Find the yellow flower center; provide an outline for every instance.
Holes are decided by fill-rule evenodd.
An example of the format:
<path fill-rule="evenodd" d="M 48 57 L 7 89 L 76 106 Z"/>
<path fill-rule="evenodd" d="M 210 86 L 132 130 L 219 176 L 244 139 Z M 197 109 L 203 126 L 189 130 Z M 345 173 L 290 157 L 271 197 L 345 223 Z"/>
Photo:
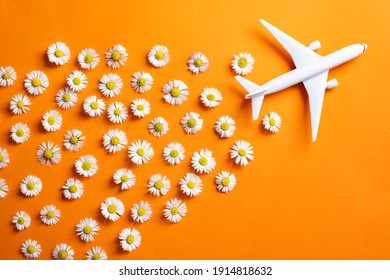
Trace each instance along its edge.
<path fill-rule="evenodd" d="M 110 81 L 106 83 L 106 88 L 110 90 L 111 90 L 115 89 L 116 85 L 114 81 Z"/>
<path fill-rule="evenodd" d="M 142 78 L 138 78 L 137 83 L 138 86 L 145 86 L 146 84 L 146 79 L 141 77 Z"/>
<path fill-rule="evenodd" d="M 144 149 L 140 148 L 137 150 L 137 154 L 140 156 L 143 156 L 145 153 Z"/>
<path fill-rule="evenodd" d="M 239 62 L 237 63 L 240 68 L 243 68 L 247 66 L 247 60 L 245 58 L 241 58 L 237 61 Z"/>
<path fill-rule="evenodd" d="M 205 157 L 201 157 L 199 160 L 199 164 L 201 164 L 203 166 L 207 165 L 208 161 L 209 160 Z"/>
<path fill-rule="evenodd" d="M 24 107 L 24 102 L 23 101 L 19 101 L 18 103 L 17 101 L 17 107 L 20 109 Z"/>
<path fill-rule="evenodd" d="M 131 235 L 128 235 L 126 239 L 126 241 L 128 244 L 132 244 L 135 240 L 135 237 Z"/>
<path fill-rule="evenodd" d="M 158 132 L 161 132 L 163 129 L 164 128 L 162 123 L 157 123 L 154 125 L 154 129 Z"/>
<path fill-rule="evenodd" d="M 226 177 L 221 180 L 221 184 L 225 187 L 229 185 L 230 183 L 230 182 L 229 178 Z"/>
<path fill-rule="evenodd" d="M 187 123 L 188 127 L 192 128 L 196 126 L 197 123 L 195 119 L 191 118 L 193 119 L 189 119 Z"/>
<path fill-rule="evenodd" d="M 34 78 L 32 81 L 32 85 L 35 87 L 39 87 L 41 84 L 41 80 L 38 78 Z"/>
<path fill-rule="evenodd" d="M 23 217 L 19 217 L 17 221 L 17 222 L 19 225 L 23 225 L 25 222 L 25 218 Z"/>
<path fill-rule="evenodd" d="M 112 137 L 110 142 L 112 146 L 113 145 L 115 146 L 118 145 L 120 143 L 120 139 L 118 137 L 114 136 L 115 137 Z"/>
<path fill-rule="evenodd" d="M 116 116 L 120 116 L 122 111 L 120 110 L 122 109 L 117 108 L 114 110 L 114 113 Z"/>
<path fill-rule="evenodd" d="M 63 95 L 62 100 L 65 102 L 69 102 L 71 98 L 70 94 L 67 93 Z"/>
<path fill-rule="evenodd" d="M 128 177 L 127 175 L 122 175 L 120 178 L 122 182 L 127 182 L 129 178 Z"/>
<path fill-rule="evenodd" d="M 275 126 L 276 124 L 276 120 L 274 118 L 270 118 L 269 121 L 269 123 L 271 126 Z"/>
<path fill-rule="evenodd" d="M 59 58 L 63 56 L 63 51 L 59 49 L 54 52 L 56 53 L 54 53 L 57 58 Z"/>
<path fill-rule="evenodd" d="M 99 106 L 97 102 L 92 102 L 90 105 L 91 109 L 95 110 L 98 109 Z"/>
<path fill-rule="evenodd" d="M 171 92 L 170 92 L 173 97 L 178 97 L 179 96 L 181 92 L 179 88 L 173 87 L 175 88 L 172 88 Z"/>
<path fill-rule="evenodd" d="M 47 121 L 50 125 L 52 125 L 56 123 L 56 118 L 54 116 L 50 116 Z"/>
<path fill-rule="evenodd" d="M 93 60 L 93 56 L 91 54 L 87 54 L 86 56 L 85 54 L 84 61 L 86 63 L 91 63 Z"/>
<path fill-rule="evenodd" d="M 178 150 L 174 149 L 170 151 L 170 156 L 174 158 L 176 158 L 179 154 Z"/>
<path fill-rule="evenodd" d="M 194 61 L 194 65 L 197 67 L 201 67 L 203 65 L 203 61 L 199 58 L 198 58 Z"/>
<path fill-rule="evenodd" d="M 111 205 L 108 206 L 107 209 L 110 214 L 112 214 L 116 213 L 117 209 L 116 205 L 111 204 Z"/>
<path fill-rule="evenodd" d="M 70 138 L 70 142 L 73 144 L 77 144 L 79 141 L 78 137 L 77 136 L 73 136 Z"/>
<path fill-rule="evenodd" d="M 4 158 L 4 157 L 0 152 L 0 163 L 3 162 Z"/>
<path fill-rule="evenodd" d="M 121 56 L 122 55 L 118 52 L 114 52 L 112 55 L 112 59 L 115 61 L 116 61 L 120 60 Z"/>
<path fill-rule="evenodd" d="M 142 111 L 144 110 L 144 105 L 140 104 L 137 105 L 137 110 Z"/>
<path fill-rule="evenodd" d="M 246 156 L 247 153 L 246 150 L 241 148 L 241 149 L 238 150 L 238 154 L 241 156 Z"/>
<path fill-rule="evenodd" d="M 9 73 L 5 72 L 2 74 L 2 79 L 6 80 L 10 78 L 10 77 Z"/>
<path fill-rule="evenodd" d="M 155 59 L 160 60 L 162 60 L 164 58 L 164 54 L 161 52 L 156 52 L 155 57 L 154 55 Z"/>
<path fill-rule="evenodd" d="M 171 214 L 175 215 L 179 213 L 179 208 L 176 206 L 175 206 L 171 208 Z"/>
<path fill-rule="evenodd" d="M 25 133 L 26 132 L 22 129 L 20 128 L 14 133 L 19 137 L 23 137 Z"/>
<path fill-rule="evenodd" d="M 159 180 L 154 183 L 154 187 L 157 189 L 161 189 L 163 186 L 163 184 L 161 180 Z"/>
<path fill-rule="evenodd" d="M 68 252 L 65 250 L 60 250 L 58 253 L 58 258 L 63 260 L 67 258 L 68 256 Z"/>
<path fill-rule="evenodd" d="M 31 191 L 35 189 L 35 183 L 31 181 L 26 184 L 27 189 Z"/>
<path fill-rule="evenodd" d="M 187 186 L 189 189 L 193 189 L 195 187 L 195 183 L 193 181 L 189 181 L 187 184 Z"/>
<path fill-rule="evenodd" d="M 90 234 L 92 231 L 92 227 L 88 225 L 84 227 L 83 232 L 86 234 Z"/>
<path fill-rule="evenodd" d="M 229 130 L 230 126 L 227 122 L 223 122 L 222 124 L 221 122 L 220 128 L 224 131 L 225 131 Z"/>
<path fill-rule="evenodd" d="M 69 192 L 72 193 L 76 193 L 78 189 L 76 185 L 71 185 L 69 188 Z"/>
<path fill-rule="evenodd" d="M 90 162 L 83 162 L 82 165 L 82 169 L 85 171 L 89 171 L 90 170 L 92 166 Z"/>
<path fill-rule="evenodd" d="M 137 213 L 140 217 L 141 216 L 145 215 L 146 211 L 146 209 L 141 207 L 141 208 L 138 209 Z"/>
<path fill-rule="evenodd" d="M 51 159 L 54 155 L 53 151 L 49 149 L 44 152 L 44 157 L 47 159 Z"/>
<path fill-rule="evenodd" d="M 35 246 L 31 245 L 30 244 L 27 248 L 27 252 L 30 254 L 33 254 L 35 251 Z"/>
<path fill-rule="evenodd" d="M 92 260 L 100 260 L 101 256 L 100 258 L 100 254 L 96 253 L 94 255 L 93 253 Z"/>
<path fill-rule="evenodd" d="M 52 219 L 56 216 L 55 215 L 54 211 L 48 211 L 46 215 L 47 218 Z"/>
<path fill-rule="evenodd" d="M 210 101 L 214 101 L 215 99 L 215 95 L 211 93 L 210 92 L 207 96 L 207 99 Z"/>
<path fill-rule="evenodd" d="M 81 83 L 81 79 L 79 77 L 75 77 L 74 79 L 73 77 L 73 83 L 76 85 L 80 85 Z"/>

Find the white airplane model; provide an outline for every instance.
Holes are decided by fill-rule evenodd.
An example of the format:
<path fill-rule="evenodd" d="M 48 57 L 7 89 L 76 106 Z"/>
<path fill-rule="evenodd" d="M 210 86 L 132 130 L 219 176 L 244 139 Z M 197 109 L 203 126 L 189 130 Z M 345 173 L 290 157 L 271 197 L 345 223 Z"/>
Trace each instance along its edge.
<path fill-rule="evenodd" d="M 337 79 L 327 80 L 329 70 L 346 62 L 358 56 L 367 49 L 367 44 L 354 44 L 341 49 L 323 57 L 313 51 L 320 48 L 320 41 L 315 41 L 307 47 L 297 41 L 265 21 L 261 19 L 259 20 L 290 54 L 297 68 L 280 76 L 260 86 L 240 76 L 235 76 L 235 79 L 250 93 L 245 96 L 246 99 L 252 99 L 252 117 L 254 121 L 258 118 L 262 104 L 264 96 L 270 94 L 277 92 L 299 83 L 303 82 L 309 97 L 312 132 L 312 141 L 316 141 L 320 119 L 325 89 L 335 88 L 338 84 Z"/>

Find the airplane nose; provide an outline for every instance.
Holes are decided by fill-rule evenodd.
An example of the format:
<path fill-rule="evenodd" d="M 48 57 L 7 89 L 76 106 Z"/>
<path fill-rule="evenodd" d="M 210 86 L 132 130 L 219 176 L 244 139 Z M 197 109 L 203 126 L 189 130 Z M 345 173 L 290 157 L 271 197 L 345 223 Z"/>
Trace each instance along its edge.
<path fill-rule="evenodd" d="M 368 47 L 367 44 L 361 43 L 363 45 L 364 49 L 363 51 L 365 51 L 367 48 Z"/>

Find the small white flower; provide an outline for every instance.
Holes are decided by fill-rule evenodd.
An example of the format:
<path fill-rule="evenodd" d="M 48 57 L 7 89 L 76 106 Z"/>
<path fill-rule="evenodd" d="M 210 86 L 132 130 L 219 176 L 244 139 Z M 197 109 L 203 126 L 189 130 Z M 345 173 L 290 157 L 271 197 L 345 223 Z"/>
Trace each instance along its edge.
<path fill-rule="evenodd" d="M 46 165 L 44 166 L 49 166 L 53 164 L 57 164 L 60 162 L 61 156 L 61 152 L 60 147 L 59 147 L 52 142 L 44 142 L 39 145 L 39 146 L 36 154 L 41 164 Z"/>
<path fill-rule="evenodd" d="M 53 259 L 58 260 L 73 260 L 74 255 L 74 251 L 70 246 L 65 243 L 61 243 L 56 245 L 52 252 L 52 255 Z"/>
<path fill-rule="evenodd" d="M 21 94 L 17 94 L 11 99 L 9 107 L 13 114 L 17 114 L 18 115 L 28 113 L 26 112 L 30 110 L 29 106 L 31 105 L 30 99 L 28 97 Z"/>
<path fill-rule="evenodd" d="M 47 225 L 52 225 L 56 224 L 61 216 L 61 213 L 59 209 L 58 209 L 53 205 L 46 205 L 40 212 L 40 218 L 43 223 Z"/>
<path fill-rule="evenodd" d="M 153 79 L 151 75 L 150 74 L 143 71 L 142 72 L 138 72 L 134 73 L 131 79 L 131 86 L 136 92 L 143 93 L 148 92 L 151 88 L 153 83 Z"/>
<path fill-rule="evenodd" d="M 77 93 L 83 90 L 87 87 L 88 81 L 87 76 L 82 72 L 78 70 L 74 70 L 73 72 L 66 77 L 67 84 L 73 91 Z"/>
<path fill-rule="evenodd" d="M 78 224 L 76 226 L 76 231 L 82 241 L 89 242 L 94 240 L 94 236 L 100 229 L 100 227 L 97 221 L 91 218 L 85 218 L 81 220 L 80 220 Z"/>
<path fill-rule="evenodd" d="M 131 170 L 124 168 L 118 170 L 114 173 L 113 177 L 115 184 L 120 184 L 121 186 L 121 190 L 131 189 L 135 184 L 136 180 L 136 178 L 134 174 Z"/>
<path fill-rule="evenodd" d="M 201 193 L 203 189 L 202 185 L 203 186 L 201 178 L 197 175 L 192 173 L 187 173 L 180 181 L 179 185 L 182 192 L 188 196 L 193 197 L 191 196 L 196 196 L 200 193 Z"/>
<path fill-rule="evenodd" d="M 168 104 L 173 105 L 179 105 L 186 101 L 189 94 L 187 85 L 183 82 L 179 80 L 173 80 L 164 85 L 163 90 L 162 90 L 164 94 L 163 98 Z"/>
<path fill-rule="evenodd" d="M 43 93 L 49 85 L 49 82 L 47 76 L 42 72 L 38 70 L 34 70 L 27 74 L 27 77 L 24 81 L 24 86 L 28 93 L 35 95 L 38 95 Z"/>
<path fill-rule="evenodd" d="M 151 134 L 156 137 L 161 137 L 167 134 L 169 127 L 168 123 L 165 119 L 161 117 L 156 117 L 158 118 L 154 118 L 149 124 L 148 127 Z"/>
<path fill-rule="evenodd" d="M 273 133 L 274 133 L 278 132 L 281 126 L 282 122 L 281 118 L 278 114 L 274 112 L 270 112 L 270 114 L 263 117 L 262 122 L 265 129 L 270 131 Z"/>
<path fill-rule="evenodd" d="M 147 116 L 150 112 L 151 106 L 150 108 L 150 103 L 145 99 L 137 99 L 133 100 L 130 107 L 131 107 L 131 110 L 134 116 L 139 117 L 143 117 Z"/>
<path fill-rule="evenodd" d="M 244 166 L 248 164 L 249 160 L 253 160 L 254 156 L 253 155 L 253 148 L 249 142 L 241 140 L 239 140 L 235 142 L 235 144 L 231 147 L 230 152 L 230 158 L 235 159 L 235 163 L 237 164 L 244 165 Z"/>
<path fill-rule="evenodd" d="M 2 198 L 6 197 L 8 190 L 9 192 L 8 185 L 6 183 L 6 181 L 2 178 L 0 178 L 0 199 L 4 199 Z"/>
<path fill-rule="evenodd" d="M 189 112 L 191 113 L 188 113 L 182 118 L 180 122 L 182 127 L 187 134 L 195 134 L 199 132 L 202 129 L 203 125 L 203 119 L 200 118 L 198 114 L 194 112 Z"/>
<path fill-rule="evenodd" d="M 245 75 L 251 72 L 255 61 L 251 54 L 247 53 L 241 53 L 238 55 L 234 55 L 234 59 L 232 60 L 231 65 L 233 69 L 237 74 L 241 75 Z"/>
<path fill-rule="evenodd" d="M 11 139 L 16 143 L 23 143 L 29 139 L 30 135 L 30 129 L 26 124 L 22 123 L 15 123 L 17 124 L 13 125 L 10 132 L 11 132 Z"/>
<path fill-rule="evenodd" d="M 5 66 L 7 67 L 0 67 L 0 86 L 9 86 L 13 85 L 14 81 L 15 81 L 17 76 L 16 72 L 13 67 L 9 66 Z"/>
<path fill-rule="evenodd" d="M 151 205 L 147 202 L 141 201 L 139 204 L 135 203 L 131 209 L 131 216 L 133 220 L 133 221 L 143 223 L 151 218 L 152 214 L 152 212 Z"/>
<path fill-rule="evenodd" d="M 170 180 L 165 176 L 163 176 L 160 174 L 153 174 L 148 181 L 148 189 L 151 194 L 155 196 L 165 195 L 169 190 L 171 186 L 170 184 Z"/>
<path fill-rule="evenodd" d="M 27 239 L 29 240 L 24 241 L 21 248 L 21 251 L 25 257 L 30 259 L 34 259 L 38 258 L 42 250 L 41 249 L 41 245 L 35 240 Z"/>
<path fill-rule="evenodd" d="M 219 102 L 223 99 L 221 94 L 220 91 L 214 88 L 204 88 L 202 92 L 200 97 L 203 104 L 207 107 L 216 107 L 221 103 Z"/>
<path fill-rule="evenodd" d="M 69 61 L 70 57 L 70 51 L 69 47 L 65 44 L 61 42 L 57 42 L 52 44 L 48 47 L 47 54 L 49 61 L 57 65 L 63 65 Z"/>
<path fill-rule="evenodd" d="M 58 106 L 63 109 L 69 109 L 75 106 L 75 105 L 78 100 L 78 95 L 72 90 L 68 87 L 65 87 L 58 92 L 56 96 L 56 101 Z"/>
<path fill-rule="evenodd" d="M 217 189 L 222 192 L 225 193 L 232 191 L 236 184 L 236 178 L 234 174 L 230 174 L 230 173 L 226 171 L 219 172 L 215 179 L 215 184 L 217 185 Z"/>
<path fill-rule="evenodd" d="M 141 242 L 141 236 L 138 230 L 129 228 L 124 228 L 121 232 L 119 236 L 120 243 L 123 250 L 126 251 L 130 252 L 134 250 L 140 246 Z"/>
<path fill-rule="evenodd" d="M 128 154 L 134 164 L 139 165 L 141 165 L 147 163 L 153 157 L 154 153 L 153 147 L 152 147 L 150 143 L 144 140 L 137 140 L 131 144 L 128 149 Z"/>
<path fill-rule="evenodd" d="M 116 69 L 119 68 L 124 65 L 127 60 L 128 55 L 125 48 L 121 45 L 120 44 L 116 44 L 106 52 L 105 56 L 107 63 L 107 65 L 111 67 L 112 69 Z"/>
<path fill-rule="evenodd" d="M 101 212 L 104 217 L 112 221 L 115 221 L 119 219 L 123 214 L 125 209 L 123 204 L 122 201 L 114 197 L 110 197 L 105 200 L 105 201 L 101 203 Z"/>
<path fill-rule="evenodd" d="M 78 179 L 68 178 L 64 186 L 62 186 L 63 192 L 63 194 L 65 198 L 70 200 L 73 199 L 78 199 L 82 196 L 84 191 L 84 187 L 83 183 L 79 180 Z"/>
<path fill-rule="evenodd" d="M 6 167 L 10 162 L 10 158 L 8 153 L 7 150 L 1 147 L 0 148 L 0 169 L 2 169 Z"/>
<path fill-rule="evenodd" d="M 215 168 L 216 162 L 212 155 L 211 151 L 207 149 L 202 149 L 198 152 L 195 152 L 192 157 L 191 159 L 191 163 L 194 170 L 200 174 L 205 173 L 209 173 Z"/>
<path fill-rule="evenodd" d="M 65 148 L 71 151 L 77 151 L 81 149 L 85 142 L 86 137 L 82 135 L 82 131 L 81 131 L 77 129 L 74 129 L 67 131 L 65 135 L 64 134 L 64 139 L 63 141 Z"/>
<path fill-rule="evenodd" d="M 178 164 L 184 159 L 185 155 L 185 150 L 183 146 L 180 143 L 176 142 L 170 142 L 163 150 L 163 154 L 167 162 L 173 165 L 174 164 Z"/>
<path fill-rule="evenodd" d="M 177 223 L 178 222 L 185 216 L 187 211 L 186 204 L 180 200 L 174 198 L 166 202 L 166 205 L 164 211 L 163 209 L 164 215 L 164 217 L 169 221 L 173 223 Z"/>
<path fill-rule="evenodd" d="M 88 96 L 84 101 L 83 106 L 85 113 L 92 117 L 99 116 L 103 113 L 106 108 L 106 105 L 102 99 L 98 99 L 96 96 Z"/>
<path fill-rule="evenodd" d="M 41 179 L 33 175 L 29 175 L 25 177 L 20 184 L 20 189 L 23 194 L 28 197 L 36 196 L 41 192 L 42 188 L 42 183 Z"/>
<path fill-rule="evenodd" d="M 12 223 L 15 224 L 16 229 L 20 231 L 21 230 L 23 230 L 29 227 L 31 223 L 31 218 L 28 213 L 27 213 L 23 211 L 19 211 L 14 215 L 12 219 Z"/>
<path fill-rule="evenodd" d="M 199 52 L 195 52 L 195 53 L 191 55 L 187 62 L 189 70 L 193 73 L 196 74 L 205 72 L 208 68 L 209 64 L 209 60 L 208 59 L 203 53 Z"/>
<path fill-rule="evenodd" d="M 115 153 L 121 151 L 127 144 L 128 143 L 126 135 L 124 131 L 117 129 L 112 129 L 103 135 L 103 144 L 106 150 L 110 153 Z"/>
<path fill-rule="evenodd" d="M 90 69 L 94 69 L 100 61 L 100 57 L 99 56 L 95 50 L 91 48 L 84 48 L 78 55 L 78 61 L 80 65 L 81 68 L 84 69 L 88 70 Z"/>
<path fill-rule="evenodd" d="M 59 130 L 61 128 L 62 122 L 62 116 L 58 111 L 54 110 L 50 110 L 44 114 L 42 119 L 41 122 L 42 125 L 45 130 L 50 132 Z"/>
<path fill-rule="evenodd" d="M 128 115 L 127 109 L 123 103 L 122 102 L 118 102 L 116 101 L 108 106 L 107 112 L 109 120 L 114 123 L 121 123 L 127 119 Z"/>
<path fill-rule="evenodd" d="M 234 133 L 236 128 L 235 126 L 235 122 L 231 117 L 227 116 L 223 116 L 219 118 L 218 118 L 217 122 L 216 122 L 214 127 L 216 132 L 220 135 L 221 138 L 227 138 L 231 137 Z"/>
<path fill-rule="evenodd" d="M 107 260 L 107 254 L 105 250 L 98 246 L 92 248 L 86 252 L 86 260 Z"/>
<path fill-rule="evenodd" d="M 98 169 L 97 161 L 95 157 L 91 155 L 84 155 L 82 156 L 76 160 L 75 165 L 74 163 L 77 173 L 85 177 L 91 177 L 96 174 L 96 173 Z"/>
<path fill-rule="evenodd" d="M 156 45 L 149 51 L 148 55 L 148 59 L 151 64 L 156 67 L 162 67 L 166 65 L 169 61 L 170 57 L 168 48 L 165 46 L 160 45 Z"/>
<path fill-rule="evenodd" d="M 123 83 L 121 78 L 118 74 L 112 73 L 107 73 L 109 74 L 104 74 L 100 80 L 99 87 L 99 89 L 105 97 L 114 97 L 119 95 L 123 86 Z"/>

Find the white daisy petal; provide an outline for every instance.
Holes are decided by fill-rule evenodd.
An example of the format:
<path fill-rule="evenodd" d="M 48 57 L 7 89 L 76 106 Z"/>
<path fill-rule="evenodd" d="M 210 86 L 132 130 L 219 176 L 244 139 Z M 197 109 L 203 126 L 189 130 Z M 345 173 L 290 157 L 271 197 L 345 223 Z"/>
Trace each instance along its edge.
<path fill-rule="evenodd" d="M 156 45 L 149 51 L 148 55 L 148 59 L 151 64 L 156 67 L 162 67 L 166 65 L 169 61 L 170 60 L 169 51 L 167 47 L 160 45 Z"/>
<path fill-rule="evenodd" d="M 150 103 L 145 99 L 136 99 L 134 100 L 133 100 L 130 107 L 132 112 L 134 116 L 139 117 L 143 117 L 147 116 L 150 112 L 151 106 L 150 108 Z"/>
<path fill-rule="evenodd" d="M 187 62 L 188 66 L 188 69 L 194 74 L 196 74 L 205 72 L 208 68 L 209 64 L 209 60 L 208 59 L 203 53 L 199 52 L 195 52 L 195 53 L 191 55 Z"/>
<path fill-rule="evenodd" d="M 219 102 L 223 99 L 221 94 L 220 91 L 214 88 L 204 88 L 202 92 L 200 97 L 202 102 L 204 106 L 209 107 L 216 107 L 221 103 Z"/>
<path fill-rule="evenodd" d="M 74 152 L 80 150 L 83 146 L 85 142 L 86 137 L 82 135 L 82 131 L 81 131 L 77 129 L 73 129 L 68 131 L 67 131 L 64 137 L 63 143 L 66 149 L 67 149 Z"/>
<path fill-rule="evenodd" d="M 31 218 L 29 214 L 23 211 L 19 211 L 14 215 L 12 219 L 12 223 L 14 224 L 16 229 L 20 231 L 21 230 L 23 230 L 29 227 L 31 223 Z"/>
<path fill-rule="evenodd" d="M 151 88 L 153 83 L 153 79 L 151 75 L 150 74 L 143 71 L 142 72 L 138 72 L 134 73 L 131 79 L 131 86 L 136 92 L 143 93 L 148 92 Z"/>
<path fill-rule="evenodd" d="M 192 197 L 196 196 L 202 192 L 203 188 L 203 184 L 201 179 L 198 175 L 191 173 L 187 173 L 180 181 L 179 183 L 181 191 L 188 196 Z"/>
<path fill-rule="evenodd" d="M 164 86 L 162 90 L 164 94 L 163 98 L 168 104 L 173 105 L 179 105 L 186 101 L 189 94 L 187 85 L 183 82 L 179 80 L 172 80 L 174 81 L 170 81 L 166 84 Z"/>
<path fill-rule="evenodd" d="M 43 93 L 49 85 L 49 81 L 46 75 L 42 72 L 38 70 L 34 70 L 27 74 L 27 78 L 24 81 L 24 86 L 28 93 L 35 95 L 38 95 Z"/>
<path fill-rule="evenodd" d="M 154 152 L 153 148 L 150 143 L 144 140 L 135 140 L 128 148 L 128 154 L 133 163 L 137 165 L 141 165 L 147 163 L 153 157 L 154 153 Z"/>
<path fill-rule="evenodd" d="M 232 60 L 231 65 L 233 69 L 237 74 L 241 75 L 245 75 L 251 72 L 255 61 L 251 54 L 247 53 L 241 53 L 238 55 L 234 55 L 234 59 Z"/>
<path fill-rule="evenodd" d="M 133 220 L 133 221 L 143 223 L 151 218 L 152 214 L 152 210 L 151 205 L 147 202 L 141 201 L 139 204 L 135 203 L 131 209 L 131 216 Z"/>
<path fill-rule="evenodd" d="M 121 190 L 131 189 L 135 184 L 136 180 L 136 178 L 134 174 L 131 170 L 124 168 L 123 168 L 116 171 L 113 176 L 113 181 L 114 179 L 115 184 L 120 184 L 121 186 Z"/>
<path fill-rule="evenodd" d="M 126 251 L 130 252 L 134 250 L 140 246 L 141 242 L 141 236 L 138 230 L 129 228 L 124 228 L 121 232 L 119 236 L 120 244 L 123 250 Z"/>
<path fill-rule="evenodd" d="M 248 164 L 251 159 L 252 161 L 254 157 L 253 154 L 253 148 L 248 141 L 239 140 L 235 142 L 235 144 L 231 147 L 230 152 L 230 157 L 235 160 L 236 165 L 237 164 L 244 165 L 244 166 Z"/>
<path fill-rule="evenodd" d="M 170 180 L 165 176 L 163 176 L 160 174 L 153 174 L 148 181 L 148 189 L 151 194 L 155 196 L 166 195 L 169 190 L 171 186 L 170 184 Z"/>
<path fill-rule="evenodd" d="M 10 157 L 6 149 L 5 149 L 1 147 L 0 148 L 0 169 L 2 169 L 6 167 L 10 162 Z"/>
<path fill-rule="evenodd" d="M 103 135 L 103 144 L 106 150 L 110 153 L 115 153 L 121 151 L 127 144 L 128 143 L 126 135 L 124 131 L 117 129 L 112 129 Z"/>
<path fill-rule="evenodd" d="M 41 192 L 42 188 L 42 183 L 41 179 L 33 175 L 29 175 L 25 177 L 20 184 L 20 189 L 22 193 L 23 194 L 28 197 L 36 196 Z"/>
<path fill-rule="evenodd" d="M 148 127 L 149 131 L 153 136 L 157 137 L 161 137 L 167 134 L 169 127 L 168 123 L 165 119 L 161 117 L 156 117 L 158 118 L 154 118 L 149 124 Z"/>
<path fill-rule="evenodd" d="M 118 102 L 116 101 L 108 106 L 107 113 L 109 120 L 114 123 L 121 123 L 126 120 L 128 116 L 128 112 L 126 107 L 125 106 L 122 102 Z"/>
<path fill-rule="evenodd" d="M 112 69 L 116 69 L 119 68 L 124 65 L 127 60 L 128 55 L 126 51 L 126 48 L 119 44 L 116 44 L 106 52 L 105 56 L 107 63 L 107 65 L 111 67 Z"/>
<path fill-rule="evenodd" d="M 174 165 L 174 164 L 178 164 L 184 159 L 185 155 L 185 150 L 183 146 L 179 143 L 176 142 L 172 142 L 166 146 L 163 150 L 163 154 L 166 161 L 171 164 Z"/>
<path fill-rule="evenodd" d="M 14 81 L 15 81 L 17 76 L 16 72 L 13 67 L 9 66 L 5 66 L 7 67 L 0 67 L 0 86 L 9 86 L 13 85 Z"/>
<path fill-rule="evenodd" d="M 235 122 L 231 117 L 227 116 L 223 116 L 219 118 L 218 118 L 217 122 L 216 122 L 214 127 L 215 131 L 219 134 L 221 138 L 227 138 L 231 137 L 234 133 L 236 128 L 235 123 Z"/>
<path fill-rule="evenodd" d="M 262 122 L 265 129 L 270 131 L 273 133 L 277 133 L 279 130 L 281 126 L 282 122 L 281 118 L 278 114 L 274 112 L 270 112 L 270 114 L 263 117 Z"/>
<path fill-rule="evenodd" d="M 119 95 L 123 86 L 123 83 L 121 78 L 118 74 L 112 73 L 107 73 L 109 74 L 104 74 L 100 80 L 99 87 L 99 89 L 105 97 L 114 97 Z"/>
<path fill-rule="evenodd" d="M 70 86 L 70 89 L 77 93 L 83 90 L 87 87 L 88 81 L 87 76 L 82 72 L 78 70 L 74 70 L 72 73 L 67 76 L 66 81 L 69 88 Z"/>
<path fill-rule="evenodd" d="M 236 184 L 236 178 L 234 174 L 230 174 L 230 173 L 226 171 L 219 172 L 215 179 L 215 184 L 217 185 L 217 189 L 222 192 L 225 193 L 232 191 Z"/>
<path fill-rule="evenodd" d="M 43 223 L 47 225 L 52 225 L 56 224 L 61 216 L 61 213 L 59 209 L 58 209 L 53 205 L 46 205 L 40 212 L 40 218 Z"/>
<path fill-rule="evenodd" d="M 73 260 L 74 256 L 74 251 L 70 246 L 65 243 L 61 243 L 56 245 L 52 252 L 52 255 L 53 259 L 58 260 Z"/>
<path fill-rule="evenodd" d="M 100 61 L 100 57 L 99 56 L 95 50 L 90 48 L 84 48 L 78 55 L 78 61 L 81 68 L 84 69 L 88 70 L 90 69 L 94 69 Z"/>
<path fill-rule="evenodd" d="M 65 87 L 58 92 L 56 96 L 56 101 L 58 106 L 63 109 L 69 109 L 73 107 L 74 107 L 78 100 L 78 95 L 72 90 L 68 87 Z"/>
<path fill-rule="evenodd" d="M 86 260 L 106 260 L 108 259 L 107 254 L 105 250 L 98 246 L 94 247 L 91 248 L 91 249 L 87 251 L 86 256 Z"/>
<path fill-rule="evenodd" d="M 53 164 L 57 164 L 60 162 L 61 158 L 61 151 L 60 147 L 52 142 L 44 142 L 42 143 L 41 143 L 37 150 L 36 154 L 41 164 L 46 165 L 44 166 L 49 166 Z"/>
<path fill-rule="evenodd" d="M 50 132 L 59 130 L 61 128 L 62 122 L 62 116 L 58 111 L 54 110 L 50 110 L 44 114 L 42 119 L 41 122 L 42 125 L 45 130 Z"/>
<path fill-rule="evenodd" d="M 2 199 L 6 197 L 7 193 L 9 190 L 8 185 L 7 185 L 5 180 L 2 178 L 0 178 L 0 199 Z"/>
<path fill-rule="evenodd" d="M 202 129 L 203 125 L 203 119 L 200 118 L 198 114 L 194 112 L 189 112 L 191 113 L 188 113 L 182 118 L 180 122 L 182 127 L 187 134 L 195 134 L 199 132 Z"/>
<path fill-rule="evenodd" d="M 70 57 L 70 51 L 69 47 L 65 44 L 61 42 L 57 42 L 52 44 L 48 47 L 47 54 L 49 61 L 57 65 L 63 65 L 69 61 Z"/>
<path fill-rule="evenodd" d="M 35 240 L 27 239 L 29 240 L 24 241 L 21 248 L 21 251 L 26 258 L 30 259 L 34 259 L 38 258 L 42 250 L 41 249 L 41 245 Z"/>
<path fill-rule="evenodd" d="M 167 220 L 173 223 L 177 223 L 178 222 L 186 215 L 187 211 L 186 204 L 180 200 L 173 198 L 172 200 L 167 201 L 164 211 L 163 209 L 164 216 Z"/>
<path fill-rule="evenodd" d="M 91 155 L 83 155 L 76 160 L 74 165 L 77 172 L 79 174 L 85 177 L 91 177 L 97 173 L 98 169 L 97 161 L 95 157 Z"/>
<path fill-rule="evenodd" d="M 92 117 L 100 116 L 104 111 L 106 109 L 106 105 L 102 99 L 99 99 L 95 96 L 89 96 L 84 100 L 83 107 L 85 113 Z"/>
<path fill-rule="evenodd" d="M 11 99 L 9 107 L 13 114 L 17 114 L 18 115 L 28 113 L 26 112 L 30 110 L 29 106 L 31 105 L 30 99 L 28 97 L 21 94 L 17 94 Z"/>
<path fill-rule="evenodd" d="M 97 234 L 100 229 L 100 227 L 97 221 L 91 218 L 85 218 L 81 220 L 80 220 L 78 224 L 76 225 L 76 229 L 77 235 L 79 235 L 81 240 L 86 242 L 90 242 L 94 240 L 94 235 Z"/>
<path fill-rule="evenodd" d="M 11 139 L 16 143 L 23 143 L 29 139 L 30 135 L 30 129 L 26 124 L 20 123 L 15 123 L 17 124 L 13 125 L 10 132 L 11 132 Z"/>
<path fill-rule="evenodd" d="M 123 214 L 125 209 L 124 205 L 121 200 L 118 199 L 114 197 L 110 197 L 105 200 L 105 201 L 101 203 L 101 212 L 104 217 L 112 221 L 115 221 L 119 219 Z"/>
<path fill-rule="evenodd" d="M 196 172 L 201 174 L 204 173 L 209 173 L 215 168 L 216 162 L 212 155 L 211 151 L 207 149 L 202 149 L 198 152 L 195 152 L 192 157 L 191 159 L 191 163 L 193 168 Z"/>
<path fill-rule="evenodd" d="M 63 192 L 64 197 L 69 200 L 78 199 L 83 195 L 84 191 L 84 187 L 83 183 L 79 180 L 77 179 L 69 178 L 66 182 L 64 186 L 62 186 Z"/>

